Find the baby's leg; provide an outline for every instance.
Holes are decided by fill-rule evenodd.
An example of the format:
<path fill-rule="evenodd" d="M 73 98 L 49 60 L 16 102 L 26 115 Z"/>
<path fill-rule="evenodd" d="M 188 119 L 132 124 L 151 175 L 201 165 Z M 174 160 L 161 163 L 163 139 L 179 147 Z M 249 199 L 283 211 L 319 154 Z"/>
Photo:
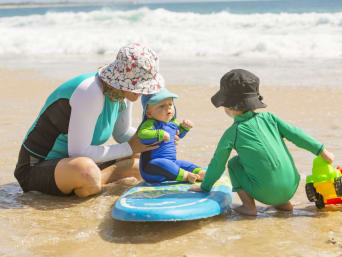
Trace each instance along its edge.
<path fill-rule="evenodd" d="M 205 175 L 206 170 L 205 170 L 198 166 L 188 161 L 180 160 L 176 160 L 175 163 L 181 168 L 192 173 L 199 175 L 198 178 L 198 180 L 203 180 Z"/>
<path fill-rule="evenodd" d="M 144 165 L 142 175 L 145 180 L 149 182 L 160 182 L 168 180 L 184 181 L 188 181 L 194 183 L 199 176 L 195 174 L 191 174 L 182 168 L 174 161 L 164 158 L 157 158 L 149 161 L 148 164 Z"/>
<path fill-rule="evenodd" d="M 286 201 L 288 202 L 278 205 L 274 205 L 274 208 L 278 209 L 276 210 L 285 211 L 293 211 L 293 206 L 290 201 Z"/>

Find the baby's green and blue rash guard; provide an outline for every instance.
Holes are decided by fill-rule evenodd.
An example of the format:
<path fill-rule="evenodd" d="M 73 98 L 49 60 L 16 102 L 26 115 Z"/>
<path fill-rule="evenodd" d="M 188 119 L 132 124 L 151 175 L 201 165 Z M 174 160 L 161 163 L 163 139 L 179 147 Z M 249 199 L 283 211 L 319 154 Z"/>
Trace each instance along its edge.
<path fill-rule="evenodd" d="M 161 141 L 159 144 L 159 148 L 141 154 L 140 159 L 140 171 L 143 178 L 149 182 L 161 182 L 167 180 L 173 180 L 182 181 L 184 174 L 184 170 L 195 173 L 199 172 L 202 169 L 190 162 L 181 160 L 177 160 L 177 156 L 175 144 L 175 136 L 179 130 L 179 137 L 182 138 L 186 135 L 189 129 L 182 126 L 177 121 L 173 120 L 167 123 L 151 119 L 148 119 L 142 123 L 138 130 L 138 136 L 141 142 L 148 145 Z M 171 139 L 167 142 L 163 141 L 165 131 L 169 133 Z"/>
<path fill-rule="evenodd" d="M 294 126 L 288 124 L 273 114 L 269 113 L 257 113 L 250 111 L 235 117 L 233 125 L 226 130 L 219 142 L 216 150 L 210 162 L 204 180 L 201 185 L 202 191 L 210 191 L 213 185 L 220 177 L 224 171 L 228 159 L 232 150 L 235 149 L 238 155 L 229 160 L 228 165 L 228 169 L 234 191 L 237 192 L 244 190 L 253 198 L 263 203 L 270 205 L 276 205 L 284 203 L 291 199 L 297 189 L 299 183 L 300 177 L 292 157 L 283 139 L 285 138 L 293 143 L 297 146 L 318 155 L 323 151 L 324 146 L 302 130 Z"/>
<path fill-rule="evenodd" d="M 125 101 L 127 108 L 120 110 L 120 103 L 111 101 L 108 97 L 103 94 L 101 82 L 97 72 L 93 72 L 78 76 L 68 81 L 61 85 L 50 95 L 35 121 L 27 133 L 23 143 L 24 148 L 32 154 L 45 160 L 82 156 L 91 158 L 96 162 L 103 162 L 132 155 L 132 150 L 127 142 L 130 137 L 135 133 L 135 129 L 131 127 L 131 102 Z M 100 145 L 108 140 L 111 135 L 120 143 L 107 146 Z"/>

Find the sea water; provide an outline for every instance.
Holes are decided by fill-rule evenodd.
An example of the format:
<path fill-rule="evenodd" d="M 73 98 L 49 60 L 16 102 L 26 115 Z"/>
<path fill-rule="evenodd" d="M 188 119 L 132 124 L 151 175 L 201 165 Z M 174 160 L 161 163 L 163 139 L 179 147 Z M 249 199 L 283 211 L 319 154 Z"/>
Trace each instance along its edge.
<path fill-rule="evenodd" d="M 169 84 L 190 84 L 217 85 L 220 77 L 227 71 L 234 68 L 243 68 L 248 69 L 260 76 L 263 83 L 267 85 L 334 86 L 340 87 L 342 56 L 342 1 L 338 0 L 286 0 L 284 1 L 271 1 L 185 2 L 154 2 L 130 1 L 117 3 L 108 1 L 101 4 L 86 3 L 68 4 L 64 1 L 58 4 L 30 5 L 19 4 L 22 1 L 13 1 L 11 5 L 4 5 L 0 10 L 0 62 L 10 67 L 37 67 L 43 70 L 48 66 L 57 71 L 61 62 L 71 74 L 54 73 L 55 76 L 70 76 L 76 73 L 95 69 L 100 65 L 112 61 L 120 47 L 131 42 L 139 42 L 153 48 L 161 58 L 161 69 Z"/>

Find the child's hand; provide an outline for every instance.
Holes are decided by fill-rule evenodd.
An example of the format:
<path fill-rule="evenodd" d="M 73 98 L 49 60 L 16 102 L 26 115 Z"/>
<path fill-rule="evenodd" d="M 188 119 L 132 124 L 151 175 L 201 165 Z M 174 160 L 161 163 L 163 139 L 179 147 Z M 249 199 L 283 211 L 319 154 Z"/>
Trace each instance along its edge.
<path fill-rule="evenodd" d="M 193 123 L 189 120 L 183 120 L 181 124 L 183 127 L 190 129 L 193 127 Z"/>
<path fill-rule="evenodd" d="M 164 142 L 168 142 L 170 140 L 170 136 L 168 132 L 164 131 L 164 136 L 163 140 Z"/>
<path fill-rule="evenodd" d="M 189 191 L 202 192 L 203 192 L 203 191 L 200 186 L 200 184 L 197 184 L 188 189 Z"/>
<path fill-rule="evenodd" d="M 324 149 L 321 154 L 321 157 L 329 163 L 332 163 L 334 159 L 334 154 L 333 154 L 325 149 Z"/>

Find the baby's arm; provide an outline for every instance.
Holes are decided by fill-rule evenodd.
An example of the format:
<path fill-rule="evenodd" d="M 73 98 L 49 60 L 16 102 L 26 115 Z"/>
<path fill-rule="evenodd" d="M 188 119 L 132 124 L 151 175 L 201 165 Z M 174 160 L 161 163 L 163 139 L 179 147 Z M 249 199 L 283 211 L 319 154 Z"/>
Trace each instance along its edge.
<path fill-rule="evenodd" d="M 193 126 L 192 122 L 188 120 L 184 120 L 182 121 L 184 122 L 180 123 L 174 120 L 173 122 L 178 126 L 179 134 L 177 135 L 181 138 L 183 138 L 189 131 Z"/>
<path fill-rule="evenodd" d="M 142 143 L 147 145 L 157 143 L 155 142 L 163 141 L 167 133 L 163 130 L 159 129 L 155 129 L 154 125 L 155 121 L 156 120 L 149 119 L 144 122 L 141 125 L 138 132 L 138 136 L 140 140 Z"/>

